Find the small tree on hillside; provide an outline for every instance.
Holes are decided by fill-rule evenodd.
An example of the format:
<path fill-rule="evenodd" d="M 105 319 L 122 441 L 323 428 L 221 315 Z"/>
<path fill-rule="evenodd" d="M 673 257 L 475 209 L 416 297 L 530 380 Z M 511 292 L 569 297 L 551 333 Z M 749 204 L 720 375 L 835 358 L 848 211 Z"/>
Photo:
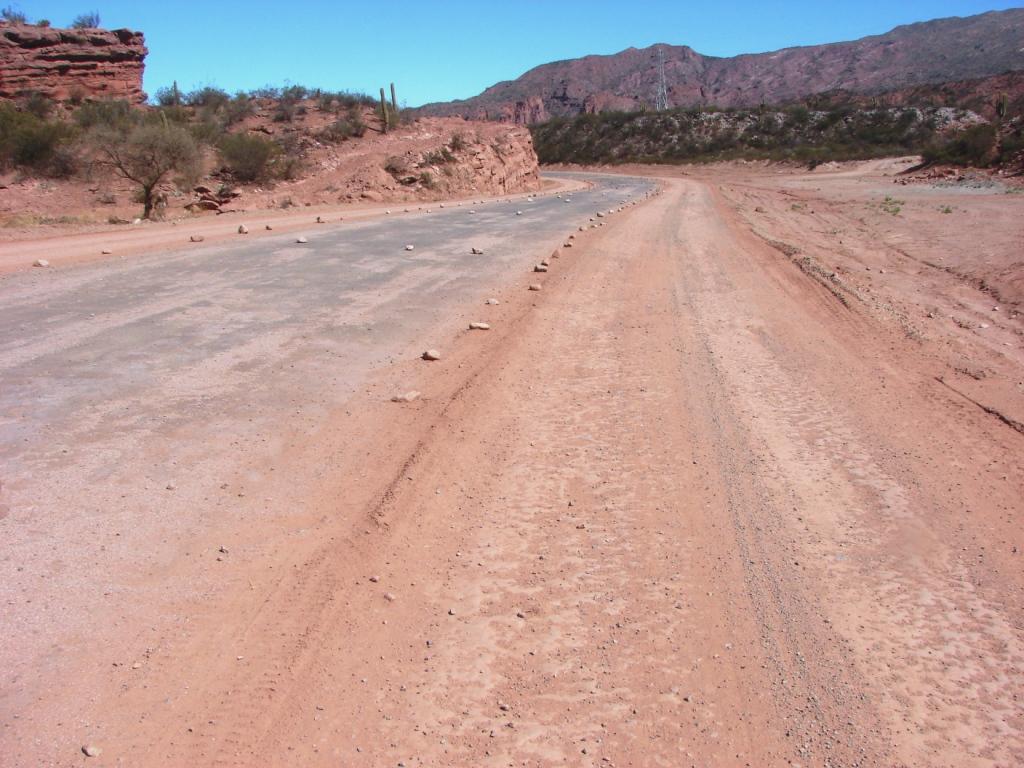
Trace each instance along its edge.
<path fill-rule="evenodd" d="M 186 129 L 176 125 L 140 124 L 123 131 L 100 126 L 90 135 L 90 142 L 95 149 L 98 163 L 109 168 L 121 177 L 138 185 L 144 209 L 143 218 L 150 218 L 155 204 L 157 187 L 174 173 L 191 181 L 198 175 L 201 157 L 200 151 L 192 137 Z"/>
<path fill-rule="evenodd" d="M 100 16 L 98 12 L 91 12 L 78 15 L 71 23 L 71 28 L 76 29 L 84 29 L 99 28 L 101 21 Z"/>
<path fill-rule="evenodd" d="M 27 24 L 27 16 L 21 11 L 14 6 L 5 6 L 0 12 L 0 19 L 12 24 Z"/>

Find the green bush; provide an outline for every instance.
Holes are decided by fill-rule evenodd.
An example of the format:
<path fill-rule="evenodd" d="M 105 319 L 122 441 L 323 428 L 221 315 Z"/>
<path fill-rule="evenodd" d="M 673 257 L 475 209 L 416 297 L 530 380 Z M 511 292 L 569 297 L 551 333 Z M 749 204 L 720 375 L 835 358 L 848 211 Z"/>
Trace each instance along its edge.
<path fill-rule="evenodd" d="M 340 118 L 319 132 L 318 137 L 323 141 L 330 143 L 339 143 L 353 137 L 361 137 L 365 134 L 366 128 L 358 109 L 351 111 L 348 116 Z"/>
<path fill-rule="evenodd" d="M 218 110 L 230 101 L 230 96 L 224 91 L 218 88 L 211 86 L 205 86 L 205 87 L 192 91 L 184 97 L 184 103 L 190 106 L 197 107 L 211 107 Z"/>
<path fill-rule="evenodd" d="M 978 124 L 965 129 L 947 140 L 931 144 L 922 152 L 923 160 L 928 164 L 943 163 L 984 167 L 990 164 L 995 158 L 996 127 L 989 124 Z"/>
<path fill-rule="evenodd" d="M 100 27 L 101 19 L 98 12 L 94 12 L 84 13 L 79 15 L 71 22 L 71 28 L 76 29 L 90 29 Z"/>
<path fill-rule="evenodd" d="M 28 112 L 18 111 L 11 103 L 0 104 L 0 164 L 4 167 L 21 167 L 37 173 L 60 176 L 69 175 L 73 166 L 67 150 L 60 158 L 58 154 L 70 141 L 75 134 L 70 125 L 60 121 L 50 121 Z"/>
<path fill-rule="evenodd" d="M 12 24 L 28 24 L 27 16 L 24 13 L 12 6 L 8 6 L 0 10 L 0 18 Z"/>
<path fill-rule="evenodd" d="M 189 183 L 197 177 L 200 170 L 201 152 L 189 132 L 181 126 L 140 121 L 125 129 L 99 125 L 90 131 L 88 142 L 93 149 L 96 162 L 111 169 L 116 174 L 138 185 L 138 196 L 144 207 L 143 217 L 150 218 L 158 201 L 157 188 L 173 174 L 178 174 L 184 183 Z"/>
<path fill-rule="evenodd" d="M 275 158 L 280 154 L 280 148 L 273 141 L 249 134 L 233 134 L 225 136 L 220 142 L 219 148 L 226 167 L 237 180 L 245 182 L 252 182 L 268 179 L 272 174 L 272 169 Z"/>
<path fill-rule="evenodd" d="M 135 112 L 130 104 L 123 100 L 104 100 L 102 101 L 90 101 L 84 102 L 74 115 L 74 120 L 81 129 L 91 129 L 99 126 L 125 130 L 135 119 Z"/>

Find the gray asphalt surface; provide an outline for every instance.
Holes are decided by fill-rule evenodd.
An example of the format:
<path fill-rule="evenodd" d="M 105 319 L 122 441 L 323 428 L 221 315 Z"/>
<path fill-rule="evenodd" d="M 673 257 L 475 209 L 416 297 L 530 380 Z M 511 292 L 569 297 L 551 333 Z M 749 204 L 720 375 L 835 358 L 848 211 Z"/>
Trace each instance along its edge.
<path fill-rule="evenodd" d="M 591 176 L 596 188 L 567 195 L 571 202 L 552 196 L 484 204 L 432 209 L 432 213 L 399 213 L 370 222 L 309 227 L 307 244 L 296 244 L 292 234 L 236 244 L 8 276 L 0 284 L 0 457 L 8 466 L 33 452 L 37 439 L 63 436 L 63 443 L 88 438 L 93 422 L 88 413 L 106 418 L 109 403 L 136 399 L 164 405 L 166 418 L 193 418 L 210 404 L 211 388 L 230 398 L 232 382 L 207 380 L 220 360 L 225 371 L 273 371 L 297 355 L 316 349 L 335 358 L 351 379 L 359 366 L 382 362 L 442 318 L 444 306 L 495 285 L 506 269 L 530 265 L 523 260 L 531 251 L 565 235 L 596 211 L 649 190 L 650 183 L 639 179 Z M 120 418 L 123 428 L 136 427 L 127 413 Z M 472 246 L 485 250 L 484 256 L 470 255 Z M 239 380 L 247 398 L 257 395 Z M 189 387 L 191 375 L 205 384 Z M 259 216 L 246 216 L 254 230 Z"/>

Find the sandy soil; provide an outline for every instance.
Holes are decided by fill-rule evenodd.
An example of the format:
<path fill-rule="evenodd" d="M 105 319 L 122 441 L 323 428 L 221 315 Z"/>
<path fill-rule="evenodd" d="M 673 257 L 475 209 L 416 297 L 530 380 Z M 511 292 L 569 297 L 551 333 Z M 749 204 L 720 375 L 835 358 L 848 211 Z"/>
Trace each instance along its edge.
<path fill-rule="evenodd" d="M 273 447 L 251 453 L 217 499 L 200 499 L 212 521 L 176 558 L 140 567 L 134 577 L 151 588 L 167 585 L 168 599 L 139 605 L 126 585 L 112 600 L 120 641 L 108 654 L 79 659 L 99 672 L 4 708 L 2 748 L 11 764 L 79 764 L 84 743 L 102 748 L 98 765 L 601 765 L 1008 766 L 1024 763 L 1024 576 L 1020 563 L 1024 433 L 1024 351 L 1017 301 L 1023 198 L 990 190 L 891 187 L 890 169 L 876 165 L 807 174 L 758 169 L 660 170 L 664 193 L 577 235 L 544 275 L 511 276 L 496 307 L 465 307 L 493 330 L 449 336 L 442 361 L 386 364 L 344 403 L 293 434 L 266 435 Z M 413 388 L 425 394 L 413 403 L 390 403 L 391 394 Z M 88 599 L 79 597 L 49 610 L 88 611 Z M 39 533 L 40 557 L 59 544 Z"/>

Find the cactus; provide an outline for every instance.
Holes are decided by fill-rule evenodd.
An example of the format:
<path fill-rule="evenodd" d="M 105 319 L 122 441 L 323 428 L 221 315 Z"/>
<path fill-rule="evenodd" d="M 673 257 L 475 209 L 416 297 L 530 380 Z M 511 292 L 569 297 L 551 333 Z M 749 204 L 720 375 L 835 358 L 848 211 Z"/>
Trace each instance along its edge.
<path fill-rule="evenodd" d="M 383 132 L 387 133 L 390 127 L 390 122 L 384 88 L 380 87 L 380 104 L 382 116 L 383 128 Z"/>
<path fill-rule="evenodd" d="M 397 115 L 399 110 L 397 105 L 396 92 L 395 86 L 393 82 L 390 84 L 391 100 L 391 104 L 393 112 Z"/>
<path fill-rule="evenodd" d="M 1005 119 L 1008 108 L 1008 95 L 1004 92 L 999 95 L 996 100 L 996 112 L 1000 120 Z"/>

